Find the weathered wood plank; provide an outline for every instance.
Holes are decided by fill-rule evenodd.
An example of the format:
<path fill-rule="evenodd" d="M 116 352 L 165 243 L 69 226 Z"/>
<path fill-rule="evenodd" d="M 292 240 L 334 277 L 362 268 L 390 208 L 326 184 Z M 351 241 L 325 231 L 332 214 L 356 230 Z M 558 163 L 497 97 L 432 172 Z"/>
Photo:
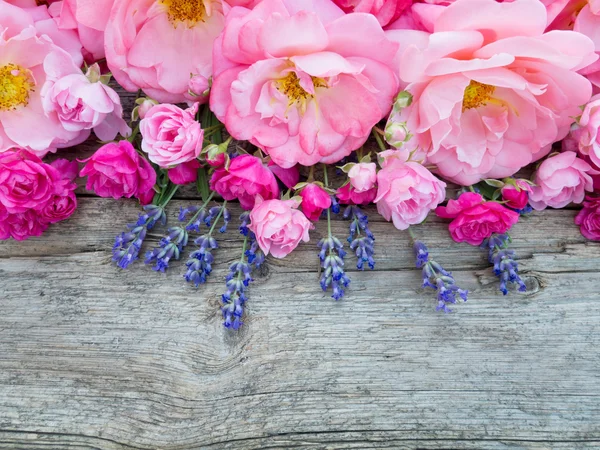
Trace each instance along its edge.
<path fill-rule="evenodd" d="M 21 243 L 0 243 L 0 448 L 99 448 L 103 449 L 276 448 L 596 448 L 600 443 L 600 295 L 597 288 L 600 246 L 583 241 L 572 221 L 573 211 L 548 211 L 519 223 L 513 232 L 529 292 L 498 296 L 496 280 L 479 249 L 453 243 L 437 219 L 418 229 L 441 261 L 452 266 L 460 283 L 472 292 L 471 299 L 449 315 L 434 312 L 434 295 L 419 288 L 419 274 L 413 267 L 407 237 L 373 216 L 373 228 L 378 238 L 378 271 L 353 273 L 348 298 L 336 303 L 318 288 L 314 242 L 302 246 L 289 260 L 268 260 L 267 269 L 251 287 L 247 323 L 238 334 L 222 329 L 219 305 L 227 263 L 237 257 L 240 241 L 234 229 L 225 239 L 209 283 L 197 290 L 183 282 L 180 262 L 165 276 L 139 264 L 124 273 L 109 263 L 112 238 L 135 213 L 135 203 L 89 198 L 74 217 L 41 238 Z M 334 230 L 341 235 L 346 224 L 336 220 Z M 313 235 L 315 242 L 325 227 L 321 222 Z"/>

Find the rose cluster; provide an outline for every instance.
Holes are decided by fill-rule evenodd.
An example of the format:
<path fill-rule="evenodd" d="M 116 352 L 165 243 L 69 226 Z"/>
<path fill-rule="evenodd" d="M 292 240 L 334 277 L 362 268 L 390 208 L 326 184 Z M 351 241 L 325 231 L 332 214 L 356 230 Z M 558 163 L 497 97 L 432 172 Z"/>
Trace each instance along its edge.
<path fill-rule="evenodd" d="M 451 239 L 485 248 L 504 294 L 510 282 L 525 290 L 508 233 L 524 214 L 581 203 L 585 206 L 575 219 L 585 237 L 599 241 L 600 139 L 600 5 L 597 0 L 443 0 L 49 0 L 0 0 L 0 239 L 38 237 L 49 224 L 67 218 L 76 208 L 74 176 L 87 177 L 85 188 L 104 198 L 136 198 L 145 209 L 116 239 L 112 259 L 123 269 L 139 257 L 147 232 L 166 221 L 166 207 L 184 184 L 196 188 L 203 203 L 181 209 L 178 224 L 168 228 L 157 246 L 146 253 L 145 262 L 163 272 L 192 245 L 184 278 L 197 286 L 205 282 L 220 251 L 216 233 L 225 233 L 232 219 L 231 202 L 244 209 L 239 226 L 244 242 L 240 261 L 231 265 L 222 300 L 225 326 L 239 329 L 253 269 L 260 267 L 267 255 L 281 259 L 309 240 L 316 221 L 327 221 L 327 232 L 318 243 L 322 288 L 340 300 L 351 283 L 347 257 L 355 258 L 357 270 L 375 269 L 377 251 L 367 208 L 411 235 L 424 286 L 437 290 L 439 310 L 468 296 L 453 277 L 429 256 L 429 249 L 412 231 L 432 213 L 448 220 Z M 88 140 L 92 135 L 103 144 L 92 154 L 82 150 L 71 163 L 60 159 L 48 164 L 39 158 Z M 338 213 L 349 224 L 346 245 L 332 232 L 331 222 Z M 115 85 L 136 95 L 126 118 Z"/>

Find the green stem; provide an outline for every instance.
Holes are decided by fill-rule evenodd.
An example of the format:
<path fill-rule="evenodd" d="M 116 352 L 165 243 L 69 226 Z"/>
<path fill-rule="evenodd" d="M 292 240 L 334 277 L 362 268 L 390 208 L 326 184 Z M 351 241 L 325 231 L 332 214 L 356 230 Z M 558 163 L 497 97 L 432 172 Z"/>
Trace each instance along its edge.
<path fill-rule="evenodd" d="M 208 202 L 207 197 L 208 199 L 212 198 L 213 194 L 210 194 L 210 198 L 209 195 L 210 189 L 209 189 L 207 173 L 205 167 L 201 167 L 198 169 L 197 188 L 198 191 L 201 195 L 201 197 L 204 202 Z"/>
<path fill-rule="evenodd" d="M 171 189 L 166 196 L 166 198 L 162 198 L 158 201 L 160 201 L 159 207 L 164 208 L 169 202 L 173 197 L 179 188 L 179 185 L 173 185 Z"/>
<path fill-rule="evenodd" d="M 380 149 L 383 151 L 387 150 L 387 149 L 382 139 L 381 140 L 381 136 L 378 131 L 374 128 L 372 129 L 372 133 Z"/>
<path fill-rule="evenodd" d="M 209 231 L 208 236 L 211 236 L 223 212 L 226 206 L 227 202 L 226 200 L 225 200 L 222 206 L 219 211 L 219 212 L 212 225 Z"/>
<path fill-rule="evenodd" d="M 327 216 L 328 232 L 328 236 L 330 239 L 332 234 L 331 231 L 331 208 L 327 208 Z M 327 165 L 323 165 L 324 178 L 324 182 L 325 188 L 328 188 L 329 186 L 328 176 Z"/>
<path fill-rule="evenodd" d="M 207 205 L 213 197 L 215 193 L 213 191 L 205 202 L 204 200 L 204 204 L 198 210 L 186 225 L 186 228 L 193 223 L 198 216 Z"/>
<path fill-rule="evenodd" d="M 413 243 L 414 245 L 414 243 L 417 239 L 413 230 L 409 227 L 407 230 L 410 236 Z"/>

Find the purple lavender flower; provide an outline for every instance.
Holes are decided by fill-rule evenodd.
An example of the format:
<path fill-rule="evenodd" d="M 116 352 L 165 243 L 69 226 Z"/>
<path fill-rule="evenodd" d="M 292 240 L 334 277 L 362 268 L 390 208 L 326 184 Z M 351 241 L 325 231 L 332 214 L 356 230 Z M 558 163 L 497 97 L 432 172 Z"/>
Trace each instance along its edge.
<path fill-rule="evenodd" d="M 244 312 L 244 304 L 247 302 L 246 289 L 253 280 L 251 276 L 251 265 L 243 261 L 244 257 L 242 255 L 242 260 L 238 262 L 231 264 L 229 269 L 229 273 L 226 278 L 226 291 L 222 296 L 222 300 L 223 304 L 222 311 L 224 319 L 223 326 L 237 330 L 244 324 L 241 320 Z"/>
<path fill-rule="evenodd" d="M 121 269 L 125 269 L 137 259 L 148 230 L 150 230 L 158 223 L 166 224 L 166 216 L 163 208 L 155 205 L 148 205 L 144 207 L 144 213 L 140 214 L 136 224 L 128 224 L 129 231 L 120 234 L 116 236 L 113 248 L 113 255 L 112 259 Z"/>
<path fill-rule="evenodd" d="M 452 311 L 448 305 L 457 303 L 457 296 L 464 301 L 467 301 L 469 291 L 461 289 L 455 284 L 455 280 L 450 272 L 446 271 L 440 264 L 433 260 L 429 260 L 429 254 L 427 246 L 421 241 L 415 240 L 413 246 L 413 250 L 415 254 L 417 268 L 422 268 L 422 276 L 423 282 L 422 287 L 429 287 L 437 291 L 437 295 L 438 305 L 435 309 L 447 313 Z"/>
<path fill-rule="evenodd" d="M 321 266 L 323 270 L 320 281 L 321 288 L 326 292 L 331 285 L 332 291 L 332 298 L 339 300 L 344 297 L 346 287 L 350 284 L 350 278 L 345 274 L 344 267 L 344 258 L 346 253 L 343 249 L 343 244 L 335 237 L 330 235 L 328 238 L 321 239 L 317 244 L 320 249 L 319 256 L 321 262 Z"/>
<path fill-rule="evenodd" d="M 519 284 L 519 291 L 526 292 L 526 286 L 518 273 L 518 264 L 515 260 L 515 251 L 507 248 L 511 240 L 509 234 L 498 234 L 494 233 L 491 237 L 485 240 L 480 246 L 489 250 L 489 262 L 493 264 L 493 273 L 500 278 L 500 291 L 506 296 L 508 292 L 507 283 Z"/>
<path fill-rule="evenodd" d="M 374 248 L 375 238 L 368 226 L 368 216 L 357 206 L 350 205 L 346 207 L 343 217 L 351 220 L 349 228 L 350 232 L 349 236 L 347 240 L 350 244 L 350 248 L 354 251 L 358 259 L 357 266 L 358 270 L 364 270 L 364 263 L 367 263 L 370 268 L 374 269 L 375 264 L 374 255 Z"/>
<path fill-rule="evenodd" d="M 163 272 L 169 267 L 169 261 L 172 259 L 178 260 L 189 239 L 188 232 L 181 226 L 168 228 L 166 235 L 161 238 L 159 246 L 146 253 L 145 262 L 147 264 L 155 263 L 153 270 Z"/>

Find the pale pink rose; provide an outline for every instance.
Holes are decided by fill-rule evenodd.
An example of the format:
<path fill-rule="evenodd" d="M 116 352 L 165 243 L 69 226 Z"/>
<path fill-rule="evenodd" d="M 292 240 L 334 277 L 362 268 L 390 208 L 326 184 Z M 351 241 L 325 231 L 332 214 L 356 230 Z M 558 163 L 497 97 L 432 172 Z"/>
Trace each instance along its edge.
<path fill-rule="evenodd" d="M 168 168 L 197 158 L 202 150 L 204 133 L 200 124 L 196 121 L 195 116 L 198 109 L 198 102 L 191 107 L 185 110 L 170 104 L 163 104 L 157 105 L 150 109 L 140 123 L 140 132 L 143 138 L 141 147 L 151 161 L 163 168 Z"/>
<path fill-rule="evenodd" d="M 534 175 L 534 185 L 530 194 L 530 205 L 537 210 L 542 210 L 549 206 L 555 208 L 562 208 L 571 203 L 581 203 L 584 199 L 586 191 L 591 192 L 593 188 L 593 183 L 590 173 L 594 172 L 591 166 L 577 156 L 576 152 L 565 152 L 548 158 L 542 162 Z"/>
<path fill-rule="evenodd" d="M 570 31 L 545 31 L 547 15 L 544 5 L 537 0 L 519 0 L 509 3 L 499 3 L 492 0 L 457 0 L 434 17 L 434 34 L 416 31 L 396 30 L 388 32 L 389 37 L 403 43 L 404 50 L 399 58 L 400 77 L 413 97 L 412 103 L 393 119 L 406 124 L 407 130 L 414 136 L 404 145 L 409 149 L 420 148 L 427 152 L 427 162 L 436 165 L 441 176 L 464 185 L 475 183 L 484 178 L 505 178 L 549 153 L 552 143 L 566 137 L 573 118 L 580 113 L 579 106 L 588 102 L 592 91 L 590 81 L 576 72 L 595 61 L 594 43 L 587 36 Z"/>
<path fill-rule="evenodd" d="M 251 9 L 258 4 L 262 0 L 226 0 L 227 4 L 228 4 L 233 7 L 234 6 L 241 6 L 246 8 Z"/>
<path fill-rule="evenodd" d="M 333 0 L 336 4 L 346 12 L 366 13 L 373 14 L 382 26 L 386 26 L 400 17 L 404 11 L 410 7 L 413 1 L 411 0 Z"/>
<path fill-rule="evenodd" d="M 104 44 L 104 31 L 108 23 L 110 12 L 115 0 L 65 0 L 52 3 L 49 8 L 50 14 L 54 17 L 58 24 L 59 28 L 66 30 L 72 30 L 76 32 L 83 47 L 86 61 L 91 63 L 99 60 L 105 57 Z"/>
<path fill-rule="evenodd" d="M 400 158 L 392 158 L 377 174 L 377 183 L 378 187 L 377 196 L 374 201 L 377 205 L 378 212 L 388 221 L 392 220 L 395 227 L 401 230 L 408 229 L 410 225 L 420 224 L 426 218 L 430 211 L 436 208 L 445 198 L 445 183 L 437 178 L 427 169 L 417 162 L 407 161 Z"/>
<path fill-rule="evenodd" d="M 0 152 L 16 147 L 26 148 L 39 156 L 43 156 L 50 151 L 74 145 L 86 138 L 78 131 L 67 131 L 56 117 L 49 117 L 44 114 L 40 94 L 47 77 L 43 64 L 45 59 L 50 55 L 65 54 L 63 50 L 56 45 L 46 36 L 40 36 L 31 15 L 27 11 L 0 0 L 0 84 L 4 89 L 9 88 L 0 99 Z"/>
<path fill-rule="evenodd" d="M 479 245 L 494 233 L 503 234 L 510 230 L 512 226 L 518 222 L 519 214 L 505 207 L 499 203 L 491 201 L 485 201 L 479 193 L 465 192 L 456 200 L 450 199 L 446 206 L 439 206 L 435 212 L 439 217 L 455 219 L 449 224 L 449 231 L 453 239 L 457 242 L 466 242 L 472 245 Z"/>
<path fill-rule="evenodd" d="M 216 170 L 211 177 L 210 184 L 211 189 L 219 194 L 226 200 L 231 200 L 238 199 L 242 208 L 248 210 L 253 209 L 257 197 L 267 200 L 278 198 L 280 193 L 277 181 L 272 171 L 267 168 L 260 159 L 254 156 L 245 154 L 236 157 L 232 159 L 228 167 L 223 167 Z"/>
<path fill-rule="evenodd" d="M 322 212 L 331 206 L 331 199 L 330 194 L 325 191 L 319 184 L 310 183 L 301 190 L 299 195 L 303 199 L 301 204 L 302 210 L 308 219 L 314 222 L 319 220 Z"/>
<path fill-rule="evenodd" d="M 293 199 L 284 201 L 276 199 L 263 201 L 259 196 L 256 203 L 250 214 L 251 223 L 248 228 L 255 233 L 258 245 L 265 255 L 271 254 L 276 258 L 283 258 L 295 249 L 301 241 L 309 242 L 309 231 L 315 227 L 298 208 L 299 202 Z"/>
<path fill-rule="evenodd" d="M 92 129 L 98 138 L 103 141 L 113 141 L 119 132 L 124 138 L 131 134 L 131 130 L 123 118 L 123 110 L 119 96 L 113 89 L 100 81 L 100 73 L 97 63 L 89 68 L 85 76 L 66 54 L 62 53 L 49 54 L 44 61 L 44 69 L 47 75 L 47 79 L 41 91 L 42 104 L 45 114 L 49 117 L 56 117 L 65 129 L 72 132 L 80 132 L 87 137 Z"/>
<path fill-rule="evenodd" d="M 587 156 L 595 167 L 600 167 L 600 94 L 593 97 L 585 107 L 581 116 L 576 125 L 573 126 L 569 139 L 565 140 L 565 143 L 571 143 L 577 148 L 572 148 L 579 151 L 583 155 Z"/>
<path fill-rule="evenodd" d="M 116 199 L 124 197 L 128 198 L 135 197 L 145 199 L 153 192 L 153 188 L 156 181 L 156 173 L 148 161 L 140 156 L 130 142 L 123 140 L 117 143 L 110 143 L 103 146 L 95 152 L 93 156 L 85 160 L 86 164 L 79 175 L 88 177 L 86 189 L 94 192 L 101 197 L 111 197 Z"/>
<path fill-rule="evenodd" d="M 361 193 L 372 189 L 375 185 L 377 179 L 376 164 L 374 163 L 359 163 L 352 166 L 348 173 L 348 177 L 352 186 L 357 193 Z"/>
<path fill-rule="evenodd" d="M 206 0 L 184 3 L 179 0 L 158 1 L 154 0 L 130 0 L 115 2 L 105 32 L 105 47 L 108 66 L 116 80 L 127 90 L 132 92 L 141 89 L 149 96 L 160 102 L 208 101 L 208 97 L 193 98 L 188 92 L 190 74 L 199 75 L 209 80 L 212 74 L 212 44 L 223 28 L 225 22 L 222 2 Z"/>
<path fill-rule="evenodd" d="M 362 145 L 369 136 L 371 128 L 388 113 L 398 86 L 397 78 L 392 67 L 398 44 L 389 42 L 374 16 L 355 13 L 346 15 L 329 0 L 264 0 L 251 11 L 235 6 L 228 15 L 225 30 L 215 42 L 214 51 L 215 74 L 210 97 L 211 109 L 235 139 L 248 140 L 268 153 L 276 164 L 284 168 L 299 164 L 309 166 L 319 162 L 335 163 Z"/>
<path fill-rule="evenodd" d="M 32 209 L 41 209 L 51 199 L 55 192 L 55 185 L 59 183 L 62 177 L 58 170 L 52 166 L 44 163 L 35 155 L 25 150 L 18 149 L 0 153 L 0 201 L 7 213 L 23 213 Z"/>
<path fill-rule="evenodd" d="M 198 170 L 201 166 L 198 160 L 195 159 L 188 162 L 180 164 L 174 168 L 168 170 L 168 176 L 172 183 L 179 185 L 184 185 L 188 184 L 193 183 L 197 180 L 198 176 Z"/>

